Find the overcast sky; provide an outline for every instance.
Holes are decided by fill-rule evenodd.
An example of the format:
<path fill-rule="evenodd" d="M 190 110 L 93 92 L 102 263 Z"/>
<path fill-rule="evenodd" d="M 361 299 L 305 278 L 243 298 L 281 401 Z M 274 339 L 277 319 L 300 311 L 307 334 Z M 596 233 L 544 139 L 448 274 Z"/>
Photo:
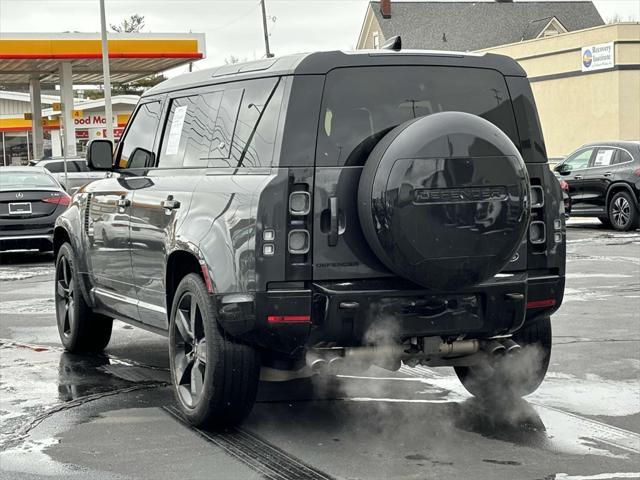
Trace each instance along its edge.
<path fill-rule="evenodd" d="M 259 0 L 106 0 L 107 23 L 117 23 L 134 13 L 145 16 L 145 32 L 197 32 L 206 34 L 207 58 L 195 66 L 199 68 L 221 64 L 230 55 L 249 60 L 263 57 L 264 51 Z M 271 48 L 276 55 L 317 50 L 352 49 L 356 43 L 368 1 L 364 0 L 266 0 L 270 34 Z M 62 32 L 66 31 L 95 32 L 99 30 L 99 9 L 97 0 L 0 0 L 0 34 L 10 32 Z M 617 14 L 623 19 L 638 21 L 640 17 L 640 0 L 594 0 L 596 5 L 605 21 Z"/>

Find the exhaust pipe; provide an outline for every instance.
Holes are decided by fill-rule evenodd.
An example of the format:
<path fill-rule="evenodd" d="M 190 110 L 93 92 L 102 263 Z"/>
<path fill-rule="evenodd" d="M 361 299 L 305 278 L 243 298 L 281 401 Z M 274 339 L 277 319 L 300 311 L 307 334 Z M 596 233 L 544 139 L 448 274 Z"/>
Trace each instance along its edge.
<path fill-rule="evenodd" d="M 317 354 L 310 350 L 308 350 L 305 357 L 307 365 L 313 373 L 321 373 L 325 368 L 327 364 L 326 360 Z"/>
<path fill-rule="evenodd" d="M 506 354 L 511 354 L 516 353 L 521 350 L 521 346 L 510 338 L 507 338 L 502 342 L 506 350 Z"/>
<path fill-rule="evenodd" d="M 343 370 L 344 366 L 344 360 L 342 356 L 336 355 L 332 357 L 331 357 L 328 362 L 328 367 L 329 373 L 334 374 L 334 375 L 339 373 Z"/>
<path fill-rule="evenodd" d="M 482 342 L 481 349 L 490 354 L 493 355 L 503 354 L 506 353 L 506 346 L 501 343 L 495 340 L 490 340 Z"/>

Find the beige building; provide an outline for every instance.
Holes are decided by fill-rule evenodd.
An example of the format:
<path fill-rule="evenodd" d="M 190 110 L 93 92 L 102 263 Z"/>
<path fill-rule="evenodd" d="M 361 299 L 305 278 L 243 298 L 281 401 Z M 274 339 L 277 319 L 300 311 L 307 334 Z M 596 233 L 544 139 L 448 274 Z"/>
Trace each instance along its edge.
<path fill-rule="evenodd" d="M 526 71 L 530 80 L 538 108 L 549 158 L 565 156 L 583 143 L 607 140 L 640 140 L 640 23 L 618 23 L 486 49 L 482 51 L 510 56 L 518 61 Z M 588 69 L 585 65 L 594 46 L 601 49 L 612 47 L 611 58 L 599 69 Z"/>
<path fill-rule="evenodd" d="M 490 52 L 509 56 L 517 60 L 528 74 L 537 103 L 549 158 L 553 160 L 568 154 L 584 143 L 606 140 L 640 140 L 640 23 L 622 23 L 606 25 L 591 1 L 554 2 L 546 1 L 526 2 L 522 1 L 434 2 L 395 2 L 384 0 L 369 3 L 357 43 L 359 49 L 379 48 L 394 35 L 401 35 L 403 48 Z"/>

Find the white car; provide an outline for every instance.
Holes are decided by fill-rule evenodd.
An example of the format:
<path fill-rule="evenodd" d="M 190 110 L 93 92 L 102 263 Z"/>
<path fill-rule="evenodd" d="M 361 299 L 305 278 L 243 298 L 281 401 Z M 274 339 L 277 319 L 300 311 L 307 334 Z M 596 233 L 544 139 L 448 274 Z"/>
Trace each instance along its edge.
<path fill-rule="evenodd" d="M 37 161 L 32 161 L 31 165 L 42 167 L 48 170 L 69 193 L 73 193 L 82 186 L 95 180 L 105 178 L 107 173 L 103 171 L 90 171 L 84 158 L 67 158 L 67 179 L 65 183 L 65 170 L 63 157 L 58 157 L 54 158 Z"/>

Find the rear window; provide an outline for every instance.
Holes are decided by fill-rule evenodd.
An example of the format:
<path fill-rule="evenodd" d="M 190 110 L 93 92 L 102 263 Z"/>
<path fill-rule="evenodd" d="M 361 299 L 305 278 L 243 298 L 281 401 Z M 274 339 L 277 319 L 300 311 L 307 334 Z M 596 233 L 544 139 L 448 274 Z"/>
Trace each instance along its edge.
<path fill-rule="evenodd" d="M 26 190 L 43 188 L 45 189 L 60 188 L 56 181 L 50 176 L 42 172 L 10 171 L 4 170 L 0 176 L 0 191 Z"/>
<path fill-rule="evenodd" d="M 402 123 L 414 118 L 444 111 L 459 111 L 478 115 L 493 123 L 506 133 L 515 143 L 519 144 L 509 95 L 504 78 L 500 73 L 492 70 L 452 67 L 409 66 L 403 67 L 387 67 L 346 68 L 334 70 L 327 75 L 320 120 L 316 161 L 319 166 L 363 165 L 374 146 L 389 130 Z"/>

